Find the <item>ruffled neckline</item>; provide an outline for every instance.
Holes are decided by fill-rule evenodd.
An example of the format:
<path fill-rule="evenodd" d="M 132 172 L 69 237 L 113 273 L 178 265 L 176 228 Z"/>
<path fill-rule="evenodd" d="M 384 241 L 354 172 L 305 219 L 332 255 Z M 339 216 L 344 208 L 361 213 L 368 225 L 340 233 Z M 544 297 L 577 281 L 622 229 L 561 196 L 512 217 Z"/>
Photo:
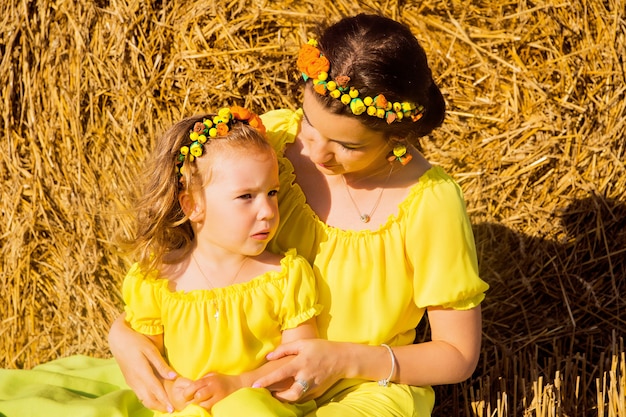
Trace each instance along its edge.
<path fill-rule="evenodd" d="M 238 294 L 239 295 L 252 291 L 259 287 L 267 285 L 268 283 L 287 278 L 288 273 L 296 259 L 296 249 L 289 249 L 284 255 L 280 261 L 280 270 L 274 271 L 268 271 L 251 279 L 250 281 L 232 284 L 228 286 L 209 289 L 180 290 L 172 291 L 168 286 L 169 282 L 167 278 L 153 277 L 146 277 L 147 281 L 152 281 L 159 291 L 164 292 L 168 297 L 185 301 L 194 301 L 198 302 L 207 301 L 214 301 L 231 297 Z"/>
<path fill-rule="evenodd" d="M 328 233 L 348 235 L 378 234 L 388 229 L 394 224 L 402 221 L 405 216 L 405 214 L 417 195 L 427 188 L 438 182 L 444 182 L 452 180 L 441 167 L 433 164 L 428 170 L 424 172 L 416 183 L 410 187 L 409 192 L 402 202 L 398 206 L 397 213 L 389 215 L 384 223 L 374 230 L 365 229 L 361 230 L 348 230 L 333 226 L 329 226 L 325 222 L 321 220 L 317 214 L 306 201 L 306 197 L 301 187 L 296 181 L 295 169 L 291 161 L 284 155 L 286 146 L 295 142 L 295 135 L 290 135 L 289 140 L 282 144 L 280 157 L 281 161 L 285 168 L 283 173 L 293 188 L 290 190 L 292 197 L 306 213 L 306 216 L 312 218 L 318 226 Z M 301 123 L 303 115 L 301 108 L 294 112 L 292 123 Z"/>

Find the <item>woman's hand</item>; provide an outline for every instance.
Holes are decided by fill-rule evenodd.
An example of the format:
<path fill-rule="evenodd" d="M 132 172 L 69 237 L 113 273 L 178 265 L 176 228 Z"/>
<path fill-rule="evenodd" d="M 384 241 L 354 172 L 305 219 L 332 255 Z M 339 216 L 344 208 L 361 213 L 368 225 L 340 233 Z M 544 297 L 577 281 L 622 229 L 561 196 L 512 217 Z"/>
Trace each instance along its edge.
<path fill-rule="evenodd" d="M 109 333 L 109 343 L 110 349 L 120 367 L 127 383 L 137 396 L 145 407 L 164 412 L 172 412 L 174 408 L 163 386 L 161 379 L 172 380 L 176 378 L 177 374 L 167 364 L 156 346 L 146 337 L 132 330 L 124 320 L 125 315 L 121 315 L 114 322 Z"/>
<path fill-rule="evenodd" d="M 271 361 L 279 359 L 293 354 L 293 359 L 279 368 L 256 380 L 252 386 L 268 388 L 273 391 L 276 398 L 289 402 L 308 400 L 319 397 L 336 382 L 345 377 L 347 373 L 345 367 L 349 362 L 350 344 L 329 341 L 320 339 L 299 340 L 280 345 L 277 349 L 267 355 L 267 359 Z M 287 389 L 274 390 L 272 387 L 286 381 L 290 381 Z M 306 389 L 303 385 L 309 385 Z"/>
<path fill-rule="evenodd" d="M 243 387 L 241 376 L 210 373 L 188 385 L 183 392 L 184 397 L 188 400 L 204 408 L 208 411 L 212 408 L 214 404 L 232 393 Z"/>

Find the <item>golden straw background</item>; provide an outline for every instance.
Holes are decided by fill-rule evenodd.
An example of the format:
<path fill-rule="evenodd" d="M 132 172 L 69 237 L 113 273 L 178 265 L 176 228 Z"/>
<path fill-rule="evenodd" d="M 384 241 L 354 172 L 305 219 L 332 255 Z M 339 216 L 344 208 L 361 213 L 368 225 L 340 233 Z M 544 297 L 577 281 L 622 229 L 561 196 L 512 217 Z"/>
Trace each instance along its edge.
<path fill-rule="evenodd" d="M 434 416 L 626 416 L 626 364 L 623 337 L 626 332 L 626 61 L 626 0 L 536 1 L 312 1 L 308 0 L 156 1 L 52 1 L 0 0 L 0 115 L 0 216 L 0 367 L 29 368 L 46 361 L 74 354 L 110 357 L 105 334 L 121 308 L 119 287 L 129 261 L 116 252 L 115 238 L 129 227 L 125 214 L 140 165 L 157 134 L 181 117 L 233 103 L 248 106 L 260 113 L 275 108 L 297 108 L 302 94 L 294 62 L 299 45 L 318 22 L 360 12 L 379 12 L 408 24 L 425 48 L 450 108 L 444 126 L 423 142 L 427 157 L 448 170 L 463 187 L 474 228 L 482 276 L 492 285 L 485 302 L 483 356 L 471 381 L 439 388 Z M 419 337 L 427 337 L 428 327 L 422 326 Z"/>

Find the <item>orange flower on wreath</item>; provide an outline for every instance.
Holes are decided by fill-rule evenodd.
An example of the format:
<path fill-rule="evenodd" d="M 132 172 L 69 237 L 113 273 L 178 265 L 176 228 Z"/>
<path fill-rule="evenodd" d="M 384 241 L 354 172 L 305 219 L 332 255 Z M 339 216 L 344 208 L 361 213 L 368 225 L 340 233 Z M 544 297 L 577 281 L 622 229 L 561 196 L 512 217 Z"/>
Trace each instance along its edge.
<path fill-rule="evenodd" d="M 254 114 L 252 112 L 245 108 L 240 106 L 233 106 L 229 109 L 232 115 L 235 119 L 242 120 L 247 120 L 251 118 Z"/>
<path fill-rule="evenodd" d="M 319 49 L 309 44 L 303 44 L 298 54 L 297 62 L 297 66 L 300 71 L 304 72 L 309 62 L 319 57 L 320 53 Z"/>
<path fill-rule="evenodd" d="M 328 72 L 330 65 L 329 60 L 325 57 L 322 56 L 308 63 L 306 69 L 305 74 L 310 75 L 311 78 L 317 78 L 321 72 Z"/>
<path fill-rule="evenodd" d="M 205 131 L 206 127 L 207 126 L 203 123 L 201 122 L 197 122 L 194 124 L 193 131 L 197 133 L 202 133 Z"/>
<path fill-rule="evenodd" d="M 326 95 L 327 91 L 327 88 L 325 83 L 317 83 L 319 84 L 314 84 L 313 89 L 319 94 L 323 96 Z"/>
<path fill-rule="evenodd" d="M 350 77 L 348 76 L 342 75 L 335 77 L 335 81 L 339 87 L 345 88 L 347 87 L 350 80 Z"/>
<path fill-rule="evenodd" d="M 377 108 L 380 108 L 385 109 L 387 106 L 388 102 L 384 95 L 382 94 L 380 94 L 374 98 L 374 103 Z"/>
<path fill-rule="evenodd" d="M 249 125 L 256 129 L 258 131 L 263 135 L 265 136 L 266 132 L 266 129 L 262 122 L 262 121 L 258 115 L 254 114 L 253 114 L 251 118 L 248 121 Z"/>
<path fill-rule="evenodd" d="M 225 123 L 219 123 L 214 127 L 216 127 L 218 136 L 225 136 L 228 134 L 229 128 L 227 124 Z"/>
<path fill-rule="evenodd" d="M 258 131 L 263 135 L 265 135 L 266 131 L 265 127 L 262 122 L 258 115 L 243 107 L 237 106 L 232 106 L 230 109 L 234 119 L 242 121 L 246 121 L 250 126 L 254 128 Z"/>
<path fill-rule="evenodd" d="M 330 69 L 330 64 L 327 58 L 321 55 L 319 49 L 309 44 L 304 44 L 299 52 L 297 63 L 298 69 L 307 76 L 311 78 L 317 78 L 321 72 L 326 72 Z"/>

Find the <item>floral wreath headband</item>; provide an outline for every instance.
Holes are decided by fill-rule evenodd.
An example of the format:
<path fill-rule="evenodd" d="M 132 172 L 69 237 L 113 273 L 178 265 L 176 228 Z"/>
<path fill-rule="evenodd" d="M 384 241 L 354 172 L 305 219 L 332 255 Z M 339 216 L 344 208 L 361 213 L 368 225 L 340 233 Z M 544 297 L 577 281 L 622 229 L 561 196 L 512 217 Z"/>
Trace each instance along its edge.
<path fill-rule="evenodd" d="M 423 117 L 424 107 L 411 102 L 389 102 L 382 93 L 372 97 L 368 96 L 363 98 L 359 97 L 359 91 L 355 88 L 348 85 L 350 77 L 341 75 L 332 80 L 329 75 L 330 63 L 317 47 L 317 40 L 311 39 L 299 50 L 297 65 L 305 82 L 309 79 L 312 79 L 314 91 L 323 96 L 328 94 L 348 106 L 353 114 L 358 115 L 365 113 L 370 116 L 374 116 L 386 120 L 388 124 L 406 119 L 411 119 L 414 123 Z"/>
<path fill-rule="evenodd" d="M 265 137 L 266 130 L 259 116 L 245 108 L 238 106 L 232 106 L 219 109 L 216 115 L 211 118 L 206 118 L 201 122 L 196 122 L 189 134 L 190 144 L 181 146 L 175 169 L 180 179 L 185 171 L 185 161 L 192 162 L 198 157 L 203 156 L 204 147 L 207 142 L 213 138 L 224 137 L 232 130 L 235 124 L 240 123 L 246 124 L 254 128 Z"/>

